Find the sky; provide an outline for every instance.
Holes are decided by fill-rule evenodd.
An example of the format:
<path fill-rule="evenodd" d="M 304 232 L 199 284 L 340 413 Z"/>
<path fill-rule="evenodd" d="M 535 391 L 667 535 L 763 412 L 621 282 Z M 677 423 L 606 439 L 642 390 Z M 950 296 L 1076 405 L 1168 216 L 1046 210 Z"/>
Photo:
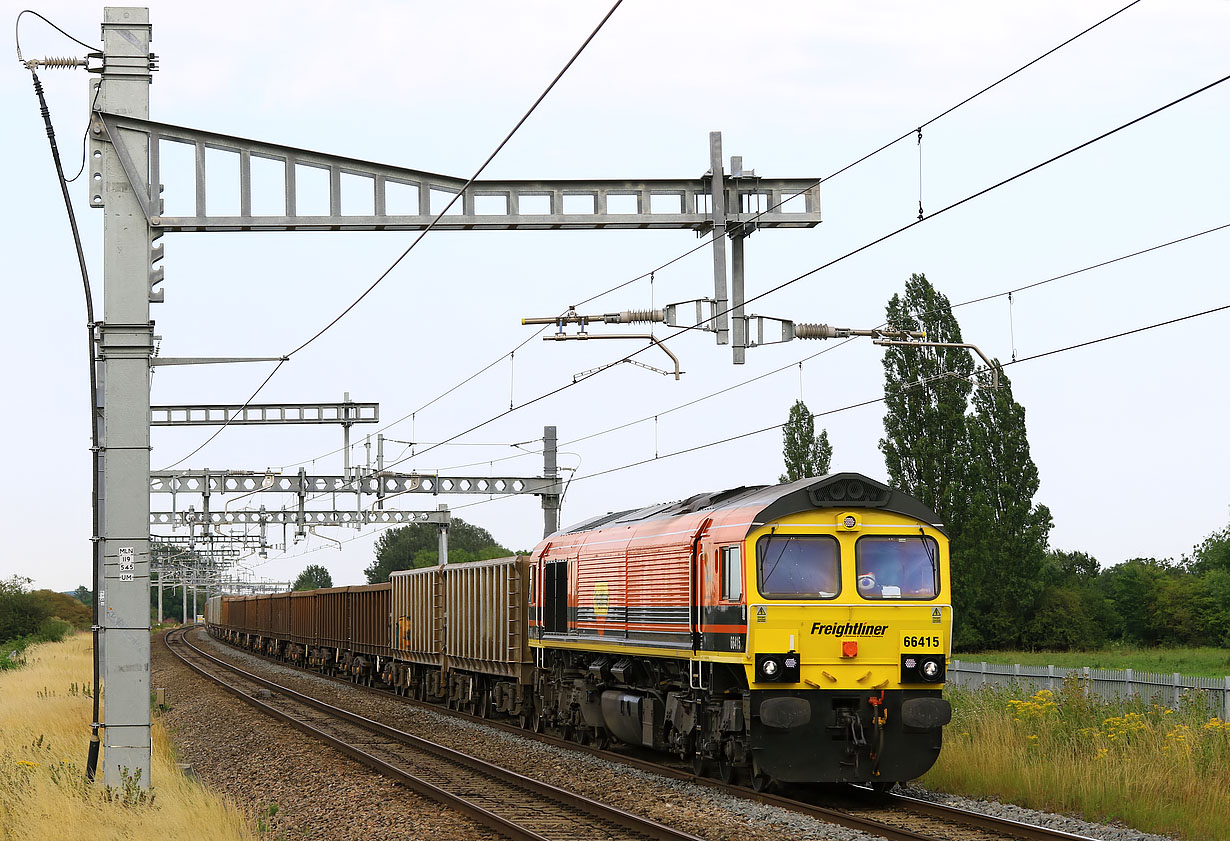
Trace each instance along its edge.
<path fill-rule="evenodd" d="M 1105 567 L 1133 557 L 1180 558 L 1230 519 L 1226 310 L 1048 356 L 1041 355 L 1230 304 L 1229 228 L 1025 290 L 1025 286 L 1230 223 L 1230 81 L 761 298 L 751 313 L 856 328 L 880 325 L 887 300 L 919 271 L 954 303 L 998 295 L 955 310 L 966 339 L 1007 366 L 1042 480 L 1036 499 L 1053 512 L 1052 548 L 1092 553 Z M 882 350 L 870 344 L 797 341 L 750 349 L 742 367 L 706 333 L 671 340 L 685 373 L 680 380 L 621 364 L 541 401 L 534 399 L 638 347 L 635 341 L 543 342 L 521 324 L 522 317 L 548 316 L 671 261 L 698 243 L 692 231 L 432 232 L 355 310 L 276 373 L 257 402 L 378 401 L 389 460 L 408 457 L 398 469 L 457 475 L 540 476 L 543 426 L 557 425 L 568 486 L 561 523 L 728 487 L 775 482 L 782 471 L 780 430 L 743 435 L 785 421 L 791 403 L 803 398 L 833 442 L 833 468 L 884 479 L 882 413 L 883 389 Z M 484 174 L 485 178 L 697 178 L 708 169 L 708 132 L 722 130 L 724 151 L 765 177 L 826 178 L 1119 9 L 1125 2 L 625 2 Z M 606 2 L 304 2 L 149 4 L 158 67 L 151 89 L 151 119 L 466 178 L 489 155 L 610 7 Z M 824 265 L 916 220 L 920 199 L 928 215 L 1226 76 L 1229 0 L 1144 1 L 950 114 L 910 138 L 821 184 L 823 223 L 810 230 L 762 230 L 747 240 L 748 297 Z M 0 78 L 8 200 L 2 204 L 7 322 L 0 332 L 8 477 L 0 501 L 0 577 L 29 576 L 35 586 L 67 591 L 90 580 L 89 431 L 82 292 L 72 244 L 29 74 L 14 61 Z M 413 233 L 176 233 L 165 236 L 165 303 L 151 306 L 162 356 L 280 356 L 318 332 L 409 246 Z M 182 467 L 341 473 L 341 429 L 324 427 L 228 428 Z M 290 581 L 309 563 L 325 565 L 337 584 L 362 583 L 379 531 L 332 528 L 268 555 L 240 559 L 242 578 Z M 537 497 L 411 496 L 402 506 L 422 510 L 443 503 L 511 549 L 530 550 L 543 534 Z M 152 403 L 242 403 L 270 373 L 269 364 L 159 368 L 153 378 Z M 585 305 L 590 313 L 642 308 L 713 295 L 709 248 Z M 66 169 L 76 171 L 88 111 L 84 72 L 41 72 Z M 48 1 L 32 7 L 87 43 L 99 39 L 102 5 Z M 100 313 L 102 296 L 101 222 L 78 181 L 72 190 Z M 213 429 L 154 428 L 152 468 L 183 460 Z M 78 55 L 82 50 L 29 15 L 20 24 L 25 56 Z M 230 504 L 279 508 L 290 500 L 258 494 Z M 377 429 L 355 427 L 352 463 L 366 463 L 362 434 Z M 497 419 L 445 446 L 431 447 L 489 419 Z M 168 206 L 183 195 L 169 182 Z"/>

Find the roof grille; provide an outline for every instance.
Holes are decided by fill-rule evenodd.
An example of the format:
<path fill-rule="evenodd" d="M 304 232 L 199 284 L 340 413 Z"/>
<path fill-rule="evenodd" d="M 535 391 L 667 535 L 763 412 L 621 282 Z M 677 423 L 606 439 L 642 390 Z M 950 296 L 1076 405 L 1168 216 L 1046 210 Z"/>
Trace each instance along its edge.
<path fill-rule="evenodd" d="M 889 490 L 880 486 L 874 485 L 857 478 L 838 478 L 838 479 L 817 484 L 808 489 L 809 496 L 816 507 L 830 507 L 834 505 L 850 505 L 864 507 L 875 507 L 887 503 Z"/>

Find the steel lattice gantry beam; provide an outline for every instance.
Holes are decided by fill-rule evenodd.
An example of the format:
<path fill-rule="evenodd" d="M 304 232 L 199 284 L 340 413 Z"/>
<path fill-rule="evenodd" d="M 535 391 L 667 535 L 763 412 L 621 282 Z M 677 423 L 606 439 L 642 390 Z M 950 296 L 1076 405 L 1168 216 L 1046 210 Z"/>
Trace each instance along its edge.
<path fill-rule="evenodd" d="M 272 510 L 198 511 L 191 509 L 176 511 L 150 511 L 150 525 L 162 526 L 213 525 L 237 525 L 258 524 L 320 526 L 416 523 L 433 523 L 439 525 L 448 525 L 449 511 L 370 510 L 324 510 L 314 509 L 303 512 L 296 510 Z"/>
<path fill-rule="evenodd" d="M 713 233 L 715 317 L 710 327 L 719 344 L 731 343 L 730 322 L 734 318 L 733 361 L 742 364 L 748 342 L 744 320 L 744 238 L 762 228 L 812 228 L 820 223 L 820 178 L 765 178 L 743 168 L 742 157 L 731 157 L 731 173 L 723 172 L 721 132 L 710 132 L 710 170 L 700 177 L 675 179 L 478 180 L 466 188 L 464 179 L 157 122 L 101 110 L 91 116 L 91 135 L 109 139 L 152 231 L 362 231 L 465 230 L 686 229 Z M 184 175 L 191 184 L 191 215 L 165 215 L 162 196 L 164 151 L 171 145 L 191 147 L 194 167 Z M 327 175 L 328 211 L 308 210 L 304 186 L 313 172 Z M 239 195 L 238 214 L 210 213 L 207 201 L 211 180 L 215 191 Z M 225 172 L 208 179 L 207 151 L 231 156 Z M 732 241 L 728 292 L 726 238 Z M 437 223 L 436 217 L 456 196 L 460 198 Z M 361 204 L 371 212 L 347 212 L 343 209 Z M 281 207 L 282 213 L 258 212 L 256 208 Z M 162 301 L 162 290 L 151 289 L 151 300 Z M 95 192 L 91 201 L 101 206 L 104 195 Z M 254 161 L 263 174 L 254 179 Z"/>
<path fill-rule="evenodd" d="M 419 230 L 426 229 L 443 206 L 463 189 L 465 179 L 263 142 L 112 113 L 95 112 L 91 132 L 110 138 L 150 225 L 162 231 Z M 674 179 L 534 180 L 475 181 L 434 230 L 665 229 L 709 230 L 714 224 L 712 174 L 696 178 Z M 819 179 L 773 179 L 739 174 L 725 178 L 723 225 L 762 228 L 810 228 L 820 223 Z M 194 153 L 192 215 L 163 215 L 160 200 L 163 152 L 167 143 L 187 145 Z M 226 185 L 226 194 L 239 193 L 239 215 L 210 214 L 207 204 L 206 149 L 235 155 L 237 183 Z M 255 213 L 253 207 L 269 207 L 270 201 L 254 201 L 253 160 L 271 162 L 280 173 L 280 193 L 274 201 L 285 210 L 280 214 Z M 300 185 L 305 174 L 315 171 L 328 173 L 328 212 L 308 214 L 301 209 Z M 369 214 L 343 213 L 344 193 L 349 206 L 352 188 L 372 210 Z"/>
<path fill-rule="evenodd" d="M 435 474 L 373 473 L 351 478 L 343 476 L 315 476 L 304 474 L 276 474 L 247 471 L 150 471 L 150 493 L 234 493 L 267 491 L 298 494 L 311 493 L 354 493 L 392 496 L 406 493 L 503 495 L 508 494 L 560 494 L 563 482 L 557 477 L 512 477 L 442 476 Z"/>
<path fill-rule="evenodd" d="M 291 424 L 297 425 L 379 423 L 379 403 L 336 403 L 270 404 L 192 404 L 151 406 L 150 426 L 219 425 L 252 425 Z"/>

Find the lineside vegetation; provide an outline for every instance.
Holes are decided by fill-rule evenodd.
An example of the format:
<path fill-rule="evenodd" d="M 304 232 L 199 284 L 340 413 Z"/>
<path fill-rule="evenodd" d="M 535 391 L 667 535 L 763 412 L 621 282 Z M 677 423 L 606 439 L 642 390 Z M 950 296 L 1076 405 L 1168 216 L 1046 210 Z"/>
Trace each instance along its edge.
<path fill-rule="evenodd" d="M 31 839 L 89 838 L 101 841 L 143 839 L 195 841 L 203 837 L 225 841 L 252 841 L 256 838 L 239 809 L 178 771 L 169 740 L 158 719 L 153 720 L 153 789 L 146 790 L 133 779 L 113 790 L 85 780 L 84 765 L 91 713 L 91 635 L 78 633 L 61 642 L 31 645 L 25 652 L 26 666 L 0 673 L 0 831 L 0 841 L 27 841 Z"/>
<path fill-rule="evenodd" d="M 1219 677 L 1230 675 L 1230 648 L 1201 647 L 1197 648 L 1146 647 L 1125 645 L 1096 650 L 1067 652 L 993 651 L 956 655 L 963 662 L 982 662 L 1006 665 L 1018 664 L 1032 666 L 1052 665 L 1063 668 L 1082 667 L 1117 670 L 1132 669 L 1137 671 L 1167 674 L 1176 672 L 1186 676 Z"/>
<path fill-rule="evenodd" d="M 920 781 L 929 789 L 976 797 L 991 797 L 1030 808 L 1078 814 L 1091 821 L 1120 821 L 1142 831 L 1202 841 L 1230 838 L 1230 723 L 1209 715 L 1203 705 L 1182 702 L 1176 710 L 1137 698 L 1108 703 L 1086 693 L 1080 680 L 1068 680 L 1059 692 L 1044 690 L 1032 694 L 990 687 L 970 692 L 948 686 L 945 693 L 955 712 L 938 762 Z"/>

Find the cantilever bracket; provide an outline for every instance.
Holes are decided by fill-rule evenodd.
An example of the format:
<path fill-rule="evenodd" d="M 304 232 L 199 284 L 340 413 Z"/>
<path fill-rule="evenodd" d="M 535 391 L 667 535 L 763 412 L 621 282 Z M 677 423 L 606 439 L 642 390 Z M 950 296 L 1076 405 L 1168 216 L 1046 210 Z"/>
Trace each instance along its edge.
<path fill-rule="evenodd" d="M 651 334 L 598 334 L 582 333 L 575 335 L 567 335 L 561 333 L 542 337 L 544 341 L 592 340 L 597 339 L 640 339 L 647 340 L 658 347 L 669 356 L 673 363 L 674 367 L 673 375 L 676 380 L 680 379 L 682 373 L 678 357 L 655 336 Z M 669 376 L 671 372 L 663 371 L 641 363 L 634 363 L 641 367 Z"/>
<path fill-rule="evenodd" d="M 874 345 L 885 346 L 933 347 L 942 348 L 960 348 L 973 350 L 986 364 L 992 375 L 992 388 L 996 390 L 999 386 L 998 376 L 999 366 L 991 361 L 982 350 L 972 343 L 954 343 L 919 341 L 911 341 L 878 339 L 873 341 Z"/>

